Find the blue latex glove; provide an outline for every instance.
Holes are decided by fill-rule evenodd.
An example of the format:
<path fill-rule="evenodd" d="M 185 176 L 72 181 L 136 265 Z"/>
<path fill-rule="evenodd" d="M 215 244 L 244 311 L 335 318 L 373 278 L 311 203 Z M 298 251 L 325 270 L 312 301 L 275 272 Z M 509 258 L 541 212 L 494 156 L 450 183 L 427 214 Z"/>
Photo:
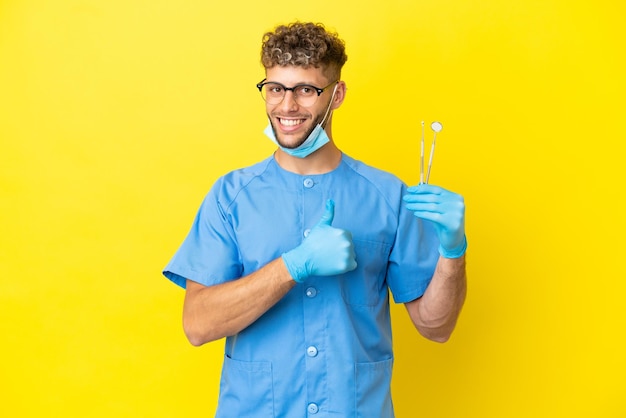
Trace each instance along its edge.
<path fill-rule="evenodd" d="M 290 274 L 295 281 L 300 283 L 310 276 L 327 276 L 340 274 L 356 269 L 356 262 L 351 233 L 331 226 L 334 216 L 334 202 L 329 199 L 326 203 L 326 211 L 316 226 L 312 228 L 309 234 L 299 246 L 292 250 L 283 254 L 282 257 Z"/>
<path fill-rule="evenodd" d="M 465 206 L 463 197 L 440 187 L 427 184 L 421 184 L 416 186 L 409 187 L 403 198 L 406 208 L 414 212 L 414 216 L 433 222 L 440 241 L 439 252 L 444 258 L 459 258 L 465 253 L 467 246 L 464 224 L 465 218 Z"/>

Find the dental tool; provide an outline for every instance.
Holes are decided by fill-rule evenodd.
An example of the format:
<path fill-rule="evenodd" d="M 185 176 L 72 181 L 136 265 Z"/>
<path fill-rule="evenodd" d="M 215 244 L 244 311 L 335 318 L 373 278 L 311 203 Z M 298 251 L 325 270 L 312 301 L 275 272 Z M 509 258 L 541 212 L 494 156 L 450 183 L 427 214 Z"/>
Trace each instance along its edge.
<path fill-rule="evenodd" d="M 421 150 L 420 171 L 420 178 L 419 182 L 421 185 L 424 181 L 424 121 L 421 121 Z"/>
<path fill-rule="evenodd" d="M 443 128 L 442 124 L 437 121 L 431 123 L 431 128 L 433 132 L 433 139 L 431 147 L 427 174 L 425 183 L 428 184 L 430 175 L 433 158 L 436 143 L 436 139 L 437 133 L 441 132 Z M 423 173 L 423 151 L 422 153 L 422 175 Z M 423 135 L 422 137 L 422 149 L 423 147 Z"/>

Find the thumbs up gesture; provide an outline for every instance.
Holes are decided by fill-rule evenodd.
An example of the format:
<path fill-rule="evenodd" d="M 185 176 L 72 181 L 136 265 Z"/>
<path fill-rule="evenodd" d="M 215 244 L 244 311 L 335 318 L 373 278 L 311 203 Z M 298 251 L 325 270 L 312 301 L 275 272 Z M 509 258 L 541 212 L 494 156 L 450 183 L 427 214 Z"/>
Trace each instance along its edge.
<path fill-rule="evenodd" d="M 334 218 L 334 203 L 331 199 L 326 204 L 326 210 L 319 222 L 312 228 L 307 238 L 296 248 L 281 255 L 289 272 L 294 280 L 300 283 L 310 276 L 327 276 L 341 274 L 352 270 L 357 267 L 351 233 L 331 226 Z"/>

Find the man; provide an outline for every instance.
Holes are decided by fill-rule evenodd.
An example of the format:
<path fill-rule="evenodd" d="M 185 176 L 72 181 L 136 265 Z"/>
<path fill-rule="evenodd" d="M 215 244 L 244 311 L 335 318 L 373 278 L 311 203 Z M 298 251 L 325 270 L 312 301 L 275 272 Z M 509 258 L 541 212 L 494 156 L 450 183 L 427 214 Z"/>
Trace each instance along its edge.
<path fill-rule="evenodd" d="M 461 196 L 435 186 L 424 184 L 408 188 L 396 177 L 352 159 L 338 149 L 332 137 L 332 112 L 341 106 L 346 96 L 346 84 L 341 79 L 341 69 L 347 58 L 343 41 L 320 25 L 300 22 L 278 27 L 263 37 L 262 62 L 266 71 L 265 79 L 257 85 L 264 99 L 269 122 L 265 132 L 279 147 L 273 155 L 253 166 L 226 174 L 214 184 L 201 206 L 189 234 L 163 273 L 186 290 L 182 322 L 189 341 L 197 346 L 226 337 L 225 350 L 217 417 L 394 417 L 390 388 L 393 358 L 388 290 L 398 304 L 403 302 L 418 331 L 427 338 L 441 343 L 449 339 L 464 301 L 466 289 L 465 262 L 464 202 Z"/>

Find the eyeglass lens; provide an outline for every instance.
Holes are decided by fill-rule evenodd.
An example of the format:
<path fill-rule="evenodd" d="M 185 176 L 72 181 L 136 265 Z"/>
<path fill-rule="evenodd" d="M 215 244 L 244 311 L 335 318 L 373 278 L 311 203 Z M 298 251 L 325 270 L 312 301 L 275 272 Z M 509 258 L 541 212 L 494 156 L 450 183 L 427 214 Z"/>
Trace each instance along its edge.
<path fill-rule="evenodd" d="M 291 89 L 296 103 L 302 106 L 310 106 L 314 104 L 318 97 L 318 93 L 315 87 L 307 85 L 299 85 Z M 264 100 L 269 104 L 277 104 L 281 103 L 285 96 L 287 89 L 279 83 L 267 83 L 262 86 L 261 93 Z"/>

